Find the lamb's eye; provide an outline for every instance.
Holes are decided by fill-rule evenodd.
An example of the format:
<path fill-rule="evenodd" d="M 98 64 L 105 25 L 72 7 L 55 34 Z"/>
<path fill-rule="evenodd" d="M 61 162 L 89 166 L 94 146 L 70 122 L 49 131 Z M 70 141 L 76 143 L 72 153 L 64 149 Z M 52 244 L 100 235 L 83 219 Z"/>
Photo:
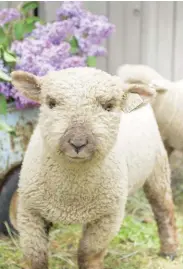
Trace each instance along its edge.
<path fill-rule="evenodd" d="M 54 108 L 56 105 L 56 100 L 55 100 L 51 98 L 48 100 L 48 105 L 50 109 Z"/>
<path fill-rule="evenodd" d="M 112 103 L 106 103 L 108 104 L 104 104 L 103 107 L 106 111 L 112 111 L 114 107 L 114 104 Z"/>

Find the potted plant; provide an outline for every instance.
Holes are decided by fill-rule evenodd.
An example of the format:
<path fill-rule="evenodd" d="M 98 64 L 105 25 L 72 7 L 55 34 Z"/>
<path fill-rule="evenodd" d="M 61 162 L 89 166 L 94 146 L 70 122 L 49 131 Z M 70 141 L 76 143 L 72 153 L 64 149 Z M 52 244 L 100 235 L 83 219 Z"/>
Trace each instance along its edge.
<path fill-rule="evenodd" d="M 10 226 L 10 229 L 16 230 L 16 207 L 17 195 L 16 190 L 21 163 L 30 137 L 37 119 L 39 104 L 35 103 L 20 95 L 12 85 L 10 73 L 14 70 L 22 70 L 27 71 L 39 76 L 43 76 L 48 72 L 54 70 L 58 70 L 70 67 L 89 66 L 95 66 L 97 57 L 102 57 L 106 56 L 107 50 L 101 45 L 104 40 L 110 36 L 114 29 L 114 25 L 111 24 L 105 16 L 101 16 L 95 15 L 82 8 L 81 2 L 66 1 L 62 3 L 61 7 L 56 11 L 56 19 L 52 22 L 46 23 L 40 20 L 39 16 L 33 16 L 33 10 L 38 7 L 38 2 L 28 2 L 24 3 L 15 9 L 8 9 L 0 10 L 0 114 L 0 142 L 1 146 L 0 157 L 0 180 L 1 184 L 0 195 L 0 232 L 7 233 L 5 222 Z"/>

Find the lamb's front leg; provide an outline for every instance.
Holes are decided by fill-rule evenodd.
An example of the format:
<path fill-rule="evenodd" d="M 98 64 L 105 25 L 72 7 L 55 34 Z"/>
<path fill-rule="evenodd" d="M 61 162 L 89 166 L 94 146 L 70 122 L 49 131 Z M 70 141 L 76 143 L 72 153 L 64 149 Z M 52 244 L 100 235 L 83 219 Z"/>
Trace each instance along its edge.
<path fill-rule="evenodd" d="M 21 208 L 18 213 L 18 228 L 20 236 L 20 242 L 21 248 L 23 252 L 24 258 L 24 260 L 26 264 L 26 269 L 48 269 L 48 257 L 47 253 L 48 235 L 48 231 L 49 227 L 47 223 L 38 215 L 25 209 Z"/>
<path fill-rule="evenodd" d="M 84 226 L 82 239 L 80 241 L 78 252 L 78 263 L 79 269 L 102 269 L 103 267 L 103 261 L 105 254 L 107 248 L 110 242 L 117 233 L 119 231 L 120 227 L 123 217 L 121 216 L 106 216 L 101 219 L 91 223 L 89 223 L 85 226 Z"/>

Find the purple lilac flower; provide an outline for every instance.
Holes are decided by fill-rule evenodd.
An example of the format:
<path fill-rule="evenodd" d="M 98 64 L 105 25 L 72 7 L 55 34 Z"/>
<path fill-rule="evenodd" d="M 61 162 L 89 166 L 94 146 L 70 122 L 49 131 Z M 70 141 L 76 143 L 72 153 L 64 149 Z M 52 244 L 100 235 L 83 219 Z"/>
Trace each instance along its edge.
<path fill-rule="evenodd" d="M 64 60 L 64 61 L 61 65 L 61 69 L 65 69 L 71 67 L 77 67 L 84 66 L 82 67 L 86 66 L 86 58 L 84 57 L 74 56 L 72 56 L 68 58 Z"/>
<path fill-rule="evenodd" d="M 100 15 L 95 15 L 81 8 L 81 2 L 66 1 L 57 12 L 57 19 L 62 20 L 65 18 L 72 21 L 75 25 L 74 36 L 77 38 L 81 54 L 89 55 L 104 56 L 105 49 L 100 45 L 103 40 L 110 36 L 110 35 L 114 30 L 114 25 L 110 24 L 108 20 L 105 16 Z M 96 53 L 93 51 L 96 50 L 96 46 L 94 45 L 98 45 L 98 49 Z"/>
<path fill-rule="evenodd" d="M 89 57 L 90 56 L 94 56 L 98 57 L 101 56 L 105 56 L 107 55 L 107 51 L 105 47 L 97 46 L 98 45 L 93 45 L 88 52 Z"/>
<path fill-rule="evenodd" d="M 15 20 L 19 18 L 20 16 L 20 14 L 18 10 L 14 8 L 6 8 L 8 9 L 4 9 L 0 10 L 0 26 L 2 26 L 7 23 L 13 20 Z"/>
<path fill-rule="evenodd" d="M 4 96 L 8 99 L 10 96 L 11 98 L 11 84 L 7 82 L 0 82 L 0 93 L 4 95 L 6 95 Z M 5 67 L 3 62 L 4 61 L 0 60 L 0 70 L 7 74 L 9 73 L 9 71 L 8 67 Z"/>
<path fill-rule="evenodd" d="M 74 32 L 74 24 L 71 20 L 66 21 L 66 20 L 64 21 L 59 21 L 54 23 L 50 29 L 50 30 L 48 34 L 48 39 L 51 40 L 52 43 L 56 45 L 61 44 L 59 43 L 63 41 L 69 36 L 73 36 Z"/>
<path fill-rule="evenodd" d="M 83 12 L 81 5 L 81 2 L 79 1 L 64 1 L 62 5 L 57 11 L 56 16 L 57 14 L 57 20 L 59 20 L 75 17 L 82 16 Z"/>
<path fill-rule="evenodd" d="M 5 96 L 7 100 L 12 96 L 12 91 L 11 90 L 12 86 L 11 88 L 11 83 L 5 82 L 0 82 L 0 93 L 4 95 Z"/>
<path fill-rule="evenodd" d="M 31 36 L 36 39 L 47 39 L 47 35 L 49 32 L 52 25 L 52 23 L 48 23 L 43 25 L 44 24 L 40 24 L 40 22 L 36 22 L 35 25 L 36 28 L 31 32 Z"/>
<path fill-rule="evenodd" d="M 103 40 L 110 36 L 110 35 L 114 30 L 114 26 L 109 23 L 107 19 L 103 16 L 96 16 L 92 14 L 89 12 L 85 12 L 85 16 L 80 22 L 80 28 L 75 30 L 75 35 L 78 41 L 81 51 L 86 54 L 93 50 L 92 47 L 96 45 L 97 45 L 102 48 L 101 44 Z"/>
<path fill-rule="evenodd" d="M 27 41 L 23 44 L 22 48 L 22 52 L 24 52 L 21 57 L 19 56 L 16 67 L 16 69 L 21 69 L 25 71 L 33 73 L 33 74 L 41 76 L 46 74 L 48 71 L 61 69 L 61 65 L 64 59 L 65 59 L 70 56 L 70 47 L 69 43 L 65 42 L 63 42 L 56 46 L 51 43 L 47 46 L 45 41 L 45 46 L 46 44 L 45 48 L 41 42 L 40 41 L 40 46 L 38 46 L 37 40 L 29 42 L 30 40 Z M 16 53 L 16 46 L 12 47 Z M 25 43 L 25 48 L 24 46 Z M 19 45 L 18 48 L 19 50 Z"/>
<path fill-rule="evenodd" d="M 48 49 L 44 49 L 44 50 L 41 57 L 46 62 L 50 64 L 54 67 L 55 67 L 55 70 L 61 69 L 60 66 L 64 59 L 68 58 L 70 55 L 70 47 L 69 43 L 65 42 L 64 42 L 56 46 L 52 46 L 52 47 Z"/>

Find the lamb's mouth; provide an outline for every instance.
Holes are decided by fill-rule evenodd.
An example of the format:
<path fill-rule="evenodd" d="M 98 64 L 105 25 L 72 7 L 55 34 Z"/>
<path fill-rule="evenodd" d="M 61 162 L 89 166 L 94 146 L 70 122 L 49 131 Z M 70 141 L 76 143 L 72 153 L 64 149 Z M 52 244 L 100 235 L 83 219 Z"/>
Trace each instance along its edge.
<path fill-rule="evenodd" d="M 65 155 L 68 160 L 71 161 L 76 162 L 80 162 L 89 161 L 91 158 L 91 156 L 86 157 L 72 156 L 65 154 L 67 155 Z"/>
<path fill-rule="evenodd" d="M 75 156 L 77 157 L 72 157 L 68 156 L 69 158 L 74 159 L 82 159 L 80 160 L 85 159 L 87 158 L 81 157 L 79 157 Z"/>

